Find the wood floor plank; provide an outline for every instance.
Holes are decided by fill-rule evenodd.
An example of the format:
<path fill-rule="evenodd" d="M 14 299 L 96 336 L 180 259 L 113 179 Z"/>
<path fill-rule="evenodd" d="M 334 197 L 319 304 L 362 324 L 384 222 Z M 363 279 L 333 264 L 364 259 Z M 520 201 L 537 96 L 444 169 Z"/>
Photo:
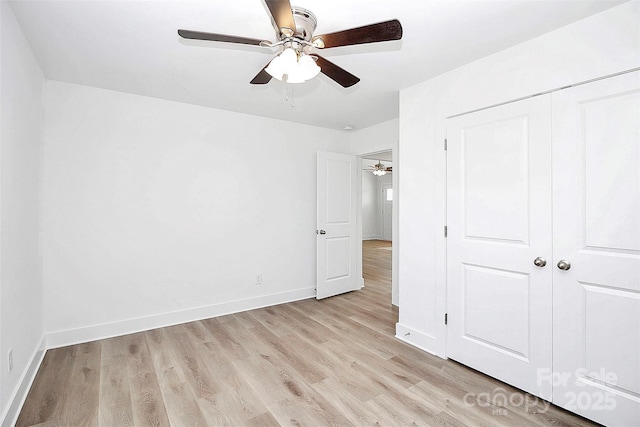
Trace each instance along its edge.
<path fill-rule="evenodd" d="M 297 310 L 291 305 L 283 305 L 285 304 L 275 307 L 276 311 L 283 318 L 291 325 L 292 332 L 304 337 L 316 343 L 322 343 L 333 337 L 334 337 L 332 332 L 321 324 L 312 320 L 303 313 Z"/>
<path fill-rule="evenodd" d="M 249 314 L 275 335 L 281 337 L 294 332 L 291 323 L 287 318 L 280 315 L 279 314 L 277 309 L 273 307 L 263 309 L 250 311 Z"/>
<path fill-rule="evenodd" d="M 285 337 L 282 340 L 267 329 L 263 327 L 257 327 L 250 330 L 253 334 L 256 340 L 260 340 L 275 350 L 282 359 L 286 359 L 288 365 L 296 371 L 302 378 L 309 383 L 314 383 L 322 380 L 327 377 L 322 368 L 311 359 L 305 353 L 301 352 L 301 348 L 290 344 L 295 338 L 292 334 Z"/>
<path fill-rule="evenodd" d="M 259 415 L 248 420 L 246 424 L 247 427 L 277 427 L 281 425 L 270 412 L 266 412 Z"/>
<path fill-rule="evenodd" d="M 378 407 L 391 417 L 392 421 L 390 425 L 399 426 L 432 426 L 436 424 L 433 420 L 433 415 L 428 413 L 416 414 L 399 405 L 397 400 L 385 395 L 380 395 L 368 403 L 369 407 Z"/>
<path fill-rule="evenodd" d="M 19 427 L 41 424 L 54 421 L 65 408 L 66 391 L 70 380 L 70 372 L 73 362 L 73 347 L 65 347 L 47 351 L 26 400 L 29 404 L 25 403 L 16 424 Z"/>
<path fill-rule="evenodd" d="M 129 378 L 132 412 L 134 420 L 134 425 L 159 427 L 169 426 L 170 422 L 166 411 L 160 386 L 147 344 L 145 333 L 126 335 L 122 341 L 122 351 L 126 356 L 126 368 Z"/>
<path fill-rule="evenodd" d="M 225 334 L 229 336 L 233 336 L 241 349 L 240 351 L 234 346 L 227 346 L 216 339 L 206 345 L 213 351 L 214 346 L 219 352 L 225 355 L 227 360 L 231 361 L 243 359 L 237 355 L 254 355 L 275 356 L 277 352 L 261 340 L 256 340 L 251 332 L 251 328 L 246 328 L 239 322 L 231 322 L 220 323 L 217 327 L 223 329 Z M 262 323 L 256 322 L 257 327 L 262 327 Z"/>
<path fill-rule="evenodd" d="M 126 355 L 119 354 L 102 359 L 100 378 L 99 421 L 99 425 L 106 426 L 133 426 L 133 411 L 132 407 L 128 372 L 121 367 L 126 366 Z"/>
<path fill-rule="evenodd" d="M 293 424 L 304 425 L 350 425 L 347 419 L 334 407 L 308 385 L 304 380 L 293 373 L 279 358 L 257 356 L 250 360 L 243 360 L 234 362 L 258 395 L 265 403 L 278 422 L 285 425 Z"/>
<path fill-rule="evenodd" d="M 349 341 L 368 348 L 383 358 L 387 359 L 396 355 L 398 351 L 398 346 L 402 345 L 402 343 L 395 341 L 388 336 L 382 334 L 348 317 L 340 317 L 337 311 L 329 310 L 318 315 L 314 314 L 309 314 L 313 319 L 324 324 L 335 332 L 343 336 L 347 336 Z"/>
<path fill-rule="evenodd" d="M 364 357 L 358 359 L 361 363 L 354 365 L 357 371 L 382 383 L 405 388 L 408 388 L 418 383 L 420 379 L 415 373 L 397 366 L 390 364 L 385 360 L 383 361 L 376 357 Z M 390 390 L 386 389 L 387 393 Z"/>
<path fill-rule="evenodd" d="M 209 372 L 208 364 L 203 361 L 201 357 L 202 353 L 195 343 L 191 341 L 188 329 L 185 325 L 177 325 L 166 329 L 168 337 L 174 345 L 174 351 L 182 368 L 185 377 L 185 381 L 189 384 L 196 398 L 213 399 L 216 394 L 222 390 L 222 386 L 218 382 L 215 376 Z M 195 330 L 195 328 L 190 329 Z"/>
<path fill-rule="evenodd" d="M 391 254 L 389 242 L 367 241 L 363 243 L 364 289 L 323 300 L 310 299 L 48 351 L 38 372 L 19 417 L 17 426 L 69 427 L 82 426 L 277 426 L 281 425 L 430 426 L 590 426 L 594 424 L 458 363 L 431 355 L 394 338 L 398 309 L 391 305 Z M 516 403 L 497 400 L 501 392 L 513 397 Z"/>
<path fill-rule="evenodd" d="M 174 327 L 153 330 L 146 335 L 151 357 L 158 379 L 166 411 L 171 425 L 207 426 L 207 422 L 197 402 L 195 396 L 184 372 L 189 368 L 181 363 L 182 359 L 176 343 L 172 342 L 170 329 Z"/>
<path fill-rule="evenodd" d="M 464 425 L 483 426 L 489 427 L 496 426 L 517 425 L 526 424 L 526 420 L 523 420 L 518 417 L 513 417 L 497 416 L 500 408 L 489 404 L 475 407 L 470 407 L 464 399 L 450 396 L 440 390 L 433 387 L 431 383 L 425 381 L 421 381 L 409 390 L 424 395 L 432 397 L 434 401 L 439 403 L 443 410 L 442 412 L 448 414 Z M 467 402 L 473 402 L 472 398 Z"/>
<path fill-rule="evenodd" d="M 224 347 L 226 351 L 233 351 L 233 359 L 244 359 L 250 357 L 250 355 L 236 339 L 233 335 L 229 334 L 224 327 L 224 323 L 215 318 L 202 320 L 201 322 L 209 331 L 213 337 L 220 345 Z"/>
<path fill-rule="evenodd" d="M 58 420 L 61 425 L 78 426 L 98 426 L 99 386 L 101 360 L 101 342 L 90 342 L 72 347 L 73 365 L 69 374 L 70 378 L 66 393 L 66 410 L 60 412 Z"/>
<path fill-rule="evenodd" d="M 208 422 L 213 425 L 235 425 L 240 420 L 248 422 L 252 419 L 267 411 L 266 407 L 257 397 L 249 385 L 234 368 L 227 353 L 221 345 L 215 341 L 207 329 L 198 322 L 192 322 L 200 325 L 194 328 L 199 332 L 191 335 L 191 339 L 196 341 L 196 349 L 203 365 L 208 367 L 210 374 L 215 377 L 217 392 L 213 398 L 202 398 L 197 401 Z M 234 319 L 229 319 L 218 326 L 225 329 L 229 335 L 234 335 L 233 330 L 234 326 L 238 327 L 238 322 Z"/>
<path fill-rule="evenodd" d="M 260 323 L 250 315 L 250 312 L 239 312 L 241 313 L 236 313 L 229 317 L 239 323 L 243 327 L 247 329 L 258 325 Z"/>
<path fill-rule="evenodd" d="M 368 406 L 364 403 L 370 399 L 362 399 L 357 395 L 362 395 L 361 390 L 367 383 L 354 384 L 356 388 L 345 387 L 345 385 L 341 378 L 329 378 L 314 385 L 314 389 L 328 401 L 332 403 L 353 425 L 391 425 L 391 418 L 376 406 Z M 358 390 L 355 394 L 352 390 Z M 376 396 L 371 396 L 372 399 Z"/>

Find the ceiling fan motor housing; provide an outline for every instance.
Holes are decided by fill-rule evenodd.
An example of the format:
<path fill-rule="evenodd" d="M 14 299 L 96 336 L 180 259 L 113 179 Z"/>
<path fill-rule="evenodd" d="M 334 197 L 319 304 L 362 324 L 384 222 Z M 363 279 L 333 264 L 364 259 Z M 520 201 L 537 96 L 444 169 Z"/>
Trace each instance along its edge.
<path fill-rule="evenodd" d="M 296 26 L 295 32 L 294 36 L 310 42 L 314 32 L 317 26 L 317 20 L 314 14 L 310 11 L 306 9 L 294 6 L 292 9 L 294 19 Z"/>

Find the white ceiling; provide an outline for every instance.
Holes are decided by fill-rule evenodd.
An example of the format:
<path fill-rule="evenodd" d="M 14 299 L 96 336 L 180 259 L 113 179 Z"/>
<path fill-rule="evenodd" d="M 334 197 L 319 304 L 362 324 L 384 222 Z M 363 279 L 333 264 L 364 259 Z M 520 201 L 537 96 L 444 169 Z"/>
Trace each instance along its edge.
<path fill-rule="evenodd" d="M 510 0 L 506 1 L 450 0 L 367 0 L 295 0 L 293 4 L 311 10 L 318 18 L 317 35 L 396 18 L 403 24 L 404 36 L 401 41 L 328 49 L 321 53 L 326 58 L 361 78 L 361 82 L 347 90 L 322 75 L 302 85 L 291 85 L 294 106 L 285 101 L 286 85 L 275 80 L 264 86 L 255 86 L 248 83 L 275 54 L 267 48 L 180 39 L 175 30 L 179 28 L 274 40 L 275 34 L 265 4 L 260 0 L 241 0 L 177 1 L 17 0 L 10 3 L 47 79 L 57 80 L 337 129 L 350 125 L 357 129 L 398 117 L 399 90 L 624 2 L 615 0 Z"/>

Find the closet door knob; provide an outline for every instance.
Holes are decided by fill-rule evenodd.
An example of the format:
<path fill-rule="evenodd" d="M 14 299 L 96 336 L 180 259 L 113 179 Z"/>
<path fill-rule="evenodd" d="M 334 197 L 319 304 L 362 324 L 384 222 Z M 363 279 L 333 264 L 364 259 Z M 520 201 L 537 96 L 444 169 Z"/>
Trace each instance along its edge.
<path fill-rule="evenodd" d="M 545 267 L 547 263 L 545 259 L 541 257 L 537 257 L 533 262 L 535 266 L 540 267 Z"/>
<path fill-rule="evenodd" d="M 560 260 L 557 265 L 557 267 L 561 270 L 567 271 L 568 270 L 571 268 L 571 264 L 567 261 L 564 260 Z"/>

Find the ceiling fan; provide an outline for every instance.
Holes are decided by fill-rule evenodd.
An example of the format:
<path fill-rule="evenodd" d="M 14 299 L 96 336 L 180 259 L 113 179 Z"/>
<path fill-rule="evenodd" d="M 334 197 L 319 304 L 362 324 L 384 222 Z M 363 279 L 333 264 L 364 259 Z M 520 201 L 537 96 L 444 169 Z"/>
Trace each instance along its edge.
<path fill-rule="evenodd" d="M 273 78 L 290 83 L 301 83 L 314 77 L 321 72 L 345 88 L 352 86 L 360 81 L 359 78 L 319 55 L 314 51 L 336 47 L 396 40 L 402 39 L 402 26 L 397 19 L 321 35 L 314 36 L 313 33 L 317 25 L 317 19 L 313 13 L 303 8 L 292 7 L 289 0 L 265 0 L 275 26 L 277 39 L 275 43 L 257 39 L 212 33 L 179 29 L 178 33 L 182 38 L 252 45 L 270 48 L 281 47 L 281 52 L 274 58 L 251 80 L 250 84 L 266 84 Z"/>
<path fill-rule="evenodd" d="M 392 171 L 392 167 L 387 167 L 382 163 L 378 160 L 378 163 L 374 165 L 367 168 L 363 168 L 363 170 L 370 171 L 375 175 L 378 176 L 382 176 L 386 174 L 387 173 L 391 173 Z"/>

